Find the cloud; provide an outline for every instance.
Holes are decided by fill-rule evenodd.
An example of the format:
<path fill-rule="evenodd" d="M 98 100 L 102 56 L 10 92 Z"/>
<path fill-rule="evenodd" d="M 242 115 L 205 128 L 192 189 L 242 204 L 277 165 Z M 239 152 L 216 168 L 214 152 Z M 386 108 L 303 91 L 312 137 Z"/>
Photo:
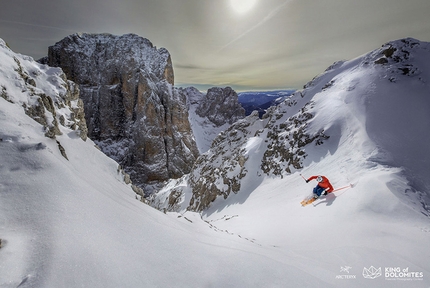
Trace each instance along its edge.
<path fill-rule="evenodd" d="M 174 63 L 174 67 L 181 69 L 198 70 L 203 70 L 201 69 L 208 70 L 215 70 L 213 69 L 209 69 L 209 68 L 198 65 L 188 64 Z"/>
<path fill-rule="evenodd" d="M 223 50 L 232 44 L 245 36 L 257 28 L 261 26 L 271 19 L 281 11 L 288 3 L 292 1 L 293 0 L 287 0 L 282 4 L 278 6 L 274 9 L 265 17 L 259 22 L 231 41 L 222 47 L 218 52 L 222 51 Z"/>
<path fill-rule="evenodd" d="M 37 59 L 46 55 L 47 48 L 68 35 L 78 32 L 97 33 L 107 32 L 117 35 L 133 33 L 149 39 L 156 46 L 165 48 L 171 53 L 176 82 L 210 86 L 227 84 L 237 87 L 255 89 L 287 86 L 300 87 L 337 60 L 353 58 L 368 52 L 391 40 L 407 37 L 411 37 L 424 41 L 430 41 L 430 24 L 428 20 L 429 0 L 363 0 L 359 1 L 349 0 L 302 1 L 284 0 L 261 0 L 259 9 L 244 17 L 238 17 L 221 4 L 228 1 L 213 1 L 129 0 L 121 2 L 96 0 L 54 1 L 3 0 L 0 12 L 0 37 L 6 41 L 14 51 Z"/>
<path fill-rule="evenodd" d="M 29 23 L 24 22 L 16 21 L 0 20 L 0 22 L 10 24 L 14 24 L 27 26 L 32 27 L 44 28 L 57 30 L 69 32 L 75 33 L 76 31 L 70 29 L 66 29 L 52 26 L 42 25 L 37 24 Z"/>

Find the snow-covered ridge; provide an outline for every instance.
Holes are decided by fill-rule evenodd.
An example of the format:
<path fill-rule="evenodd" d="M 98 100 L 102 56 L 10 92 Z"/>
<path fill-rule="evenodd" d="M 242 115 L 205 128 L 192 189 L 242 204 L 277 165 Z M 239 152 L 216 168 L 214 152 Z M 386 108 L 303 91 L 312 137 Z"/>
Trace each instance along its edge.
<path fill-rule="evenodd" d="M 68 81 L 62 70 L 37 63 L 30 57 L 17 54 L 10 50 L 2 39 L 0 39 L 0 58 L 1 62 L 0 71 L 0 85 L 1 89 L 0 96 L 7 101 L 23 108 L 26 114 L 33 118 L 34 120 L 43 125 L 46 136 L 52 138 L 62 134 L 60 126 L 74 130 L 85 141 L 87 137 L 87 129 L 84 117 L 83 104 L 79 97 L 79 90 L 77 85 L 71 81 Z"/>

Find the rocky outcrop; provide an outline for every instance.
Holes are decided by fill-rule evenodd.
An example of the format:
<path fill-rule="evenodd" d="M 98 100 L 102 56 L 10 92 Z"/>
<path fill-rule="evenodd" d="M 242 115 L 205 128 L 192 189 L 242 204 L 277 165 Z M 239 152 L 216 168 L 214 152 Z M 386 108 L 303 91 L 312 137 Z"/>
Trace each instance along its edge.
<path fill-rule="evenodd" d="M 49 48 L 48 58 L 44 60 L 51 66 L 57 66 L 63 69 L 68 78 L 79 84 L 81 92 L 80 96 L 84 104 L 89 137 L 97 143 L 103 152 L 121 164 L 136 184 L 149 189 L 149 185 L 172 178 L 177 178 L 190 171 L 192 165 L 197 157 L 198 153 L 189 122 L 185 95 L 173 88 L 174 75 L 169 52 L 163 48 L 158 49 L 148 40 L 133 34 L 118 36 L 107 34 L 75 34 L 65 38 Z"/>
<path fill-rule="evenodd" d="M 420 46 L 420 41 L 412 38 L 406 38 L 400 40 L 396 42 L 389 42 L 383 45 L 380 49 L 375 51 L 373 57 L 378 59 L 373 61 L 376 64 L 385 65 L 389 65 L 388 70 L 389 68 L 392 75 L 387 79 L 391 82 L 396 82 L 399 74 L 409 76 L 413 76 L 418 75 L 421 73 L 420 69 L 411 63 L 411 61 L 407 61 L 411 58 L 411 53 L 413 49 Z"/>
<path fill-rule="evenodd" d="M 254 113 L 246 118 L 238 121 L 225 131 L 221 132 L 214 140 L 210 150 L 199 157 L 195 163 L 193 173 L 189 173 L 188 183 L 192 190 L 192 195 L 187 209 L 194 211 L 202 211 L 208 207 L 219 195 L 225 199 L 232 193 L 238 193 L 241 188 L 241 179 L 245 177 L 249 172 L 253 173 L 256 167 L 251 167 L 246 164 L 249 157 L 247 149 L 244 148 L 249 137 L 254 135 L 252 133 L 262 127 L 258 120 L 258 113 Z"/>
<path fill-rule="evenodd" d="M 213 123 L 217 126 L 221 126 L 227 123 L 231 125 L 238 120 L 245 117 L 245 110 L 240 104 L 238 100 L 238 96 L 236 92 L 230 87 L 221 88 L 217 87 L 213 87 L 208 90 L 206 96 L 202 98 L 196 110 L 197 115 L 201 117 L 206 117 Z"/>
<path fill-rule="evenodd" d="M 15 53 L 7 47 L 4 41 L 0 38 L 0 50 L 2 62 L 2 68 L 0 72 L 1 79 L 14 79 L 0 83 L 0 97 L 11 103 L 16 103 L 23 107 L 26 114 L 37 122 L 42 125 L 46 137 L 57 139 L 57 136 L 62 135 L 64 131 L 62 127 L 73 130 L 85 141 L 87 138 L 87 129 L 83 104 L 82 100 L 79 97 L 79 87 L 73 82 L 68 80 L 66 76 L 61 69 L 50 67 L 36 63 L 33 58 Z M 56 140 L 59 149 L 62 155 L 67 159 L 66 151 L 58 140 Z"/>

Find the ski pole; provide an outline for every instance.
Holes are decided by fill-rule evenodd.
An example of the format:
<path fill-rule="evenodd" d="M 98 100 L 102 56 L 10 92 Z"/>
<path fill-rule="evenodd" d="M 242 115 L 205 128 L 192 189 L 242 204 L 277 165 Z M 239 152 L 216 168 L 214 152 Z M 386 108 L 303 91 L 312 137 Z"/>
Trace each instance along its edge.
<path fill-rule="evenodd" d="M 302 176 L 304 175 L 300 174 L 301 177 L 306 181 L 308 180 Z"/>
<path fill-rule="evenodd" d="M 349 185 L 335 189 L 331 192 L 333 192 L 345 189 L 353 186 L 350 184 Z"/>

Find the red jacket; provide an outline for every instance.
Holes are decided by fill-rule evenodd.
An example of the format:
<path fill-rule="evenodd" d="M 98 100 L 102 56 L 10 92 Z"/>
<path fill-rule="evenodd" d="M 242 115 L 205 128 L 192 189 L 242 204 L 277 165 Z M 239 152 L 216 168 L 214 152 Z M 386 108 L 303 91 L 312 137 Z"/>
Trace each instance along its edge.
<path fill-rule="evenodd" d="M 329 193 L 333 191 L 334 189 L 330 182 L 329 181 L 327 177 L 323 176 L 320 177 L 322 177 L 322 181 L 318 183 L 318 187 L 319 186 L 325 189 L 330 188 L 326 191 Z M 307 180 L 310 181 L 315 179 L 319 176 L 312 176 Z"/>

